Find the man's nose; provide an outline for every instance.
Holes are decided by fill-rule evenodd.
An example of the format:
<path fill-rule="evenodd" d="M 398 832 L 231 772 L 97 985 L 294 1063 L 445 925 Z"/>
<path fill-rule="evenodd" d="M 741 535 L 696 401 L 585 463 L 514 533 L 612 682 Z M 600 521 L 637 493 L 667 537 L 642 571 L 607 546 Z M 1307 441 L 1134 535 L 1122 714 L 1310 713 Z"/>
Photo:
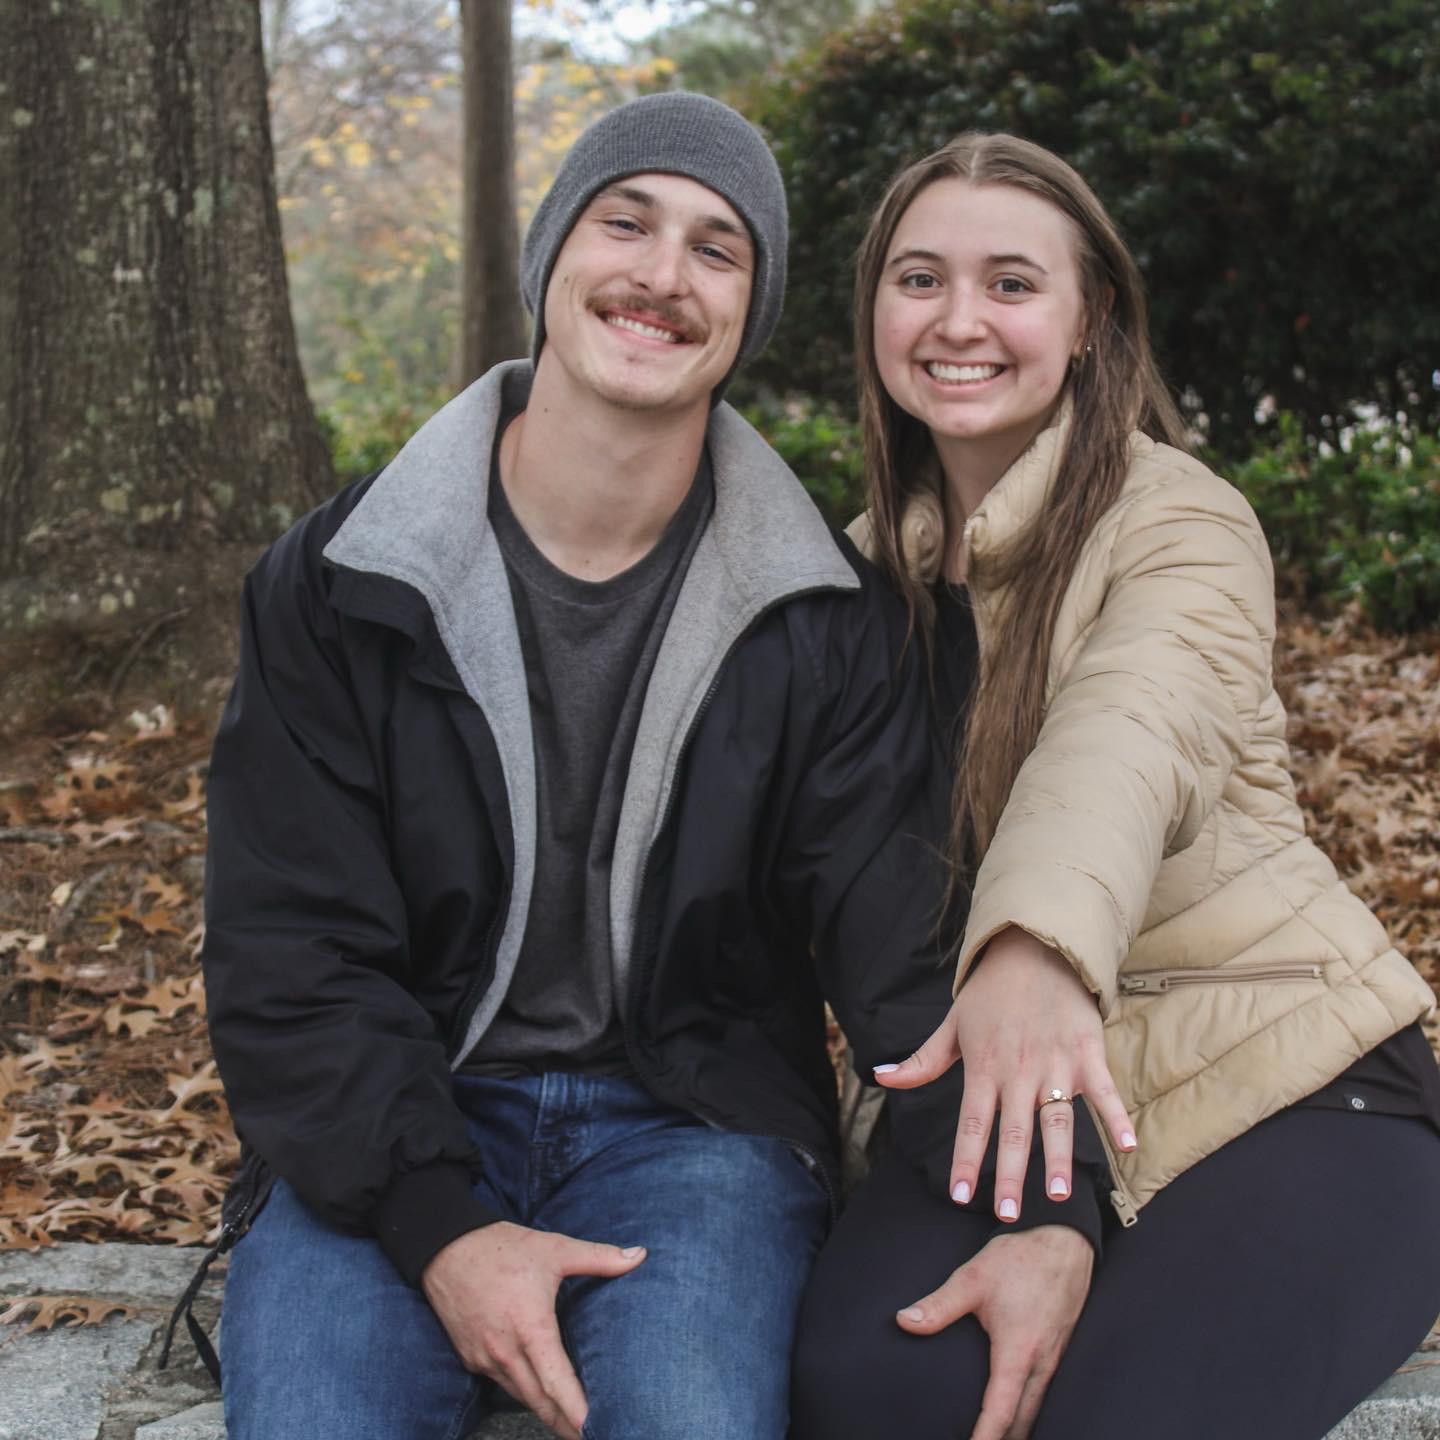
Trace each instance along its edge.
<path fill-rule="evenodd" d="M 686 252 L 684 245 L 657 235 L 636 255 L 632 270 L 632 277 L 639 286 L 654 295 L 677 295 L 684 287 L 683 267 Z"/>

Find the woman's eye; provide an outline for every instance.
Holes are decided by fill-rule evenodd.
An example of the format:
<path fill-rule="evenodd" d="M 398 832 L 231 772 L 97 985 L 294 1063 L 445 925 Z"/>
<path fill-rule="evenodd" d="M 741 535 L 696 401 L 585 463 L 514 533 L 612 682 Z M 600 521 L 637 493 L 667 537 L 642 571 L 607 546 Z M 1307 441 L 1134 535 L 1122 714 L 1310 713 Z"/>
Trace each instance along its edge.
<path fill-rule="evenodd" d="M 930 290 L 938 287 L 938 278 L 931 274 L 922 272 L 902 277 L 901 283 L 903 287 L 918 290 Z"/>
<path fill-rule="evenodd" d="M 1020 295 L 1029 293 L 1031 287 L 1022 279 L 1012 276 L 1008 276 L 1001 279 L 996 283 L 1001 293 L 1007 295 Z"/>

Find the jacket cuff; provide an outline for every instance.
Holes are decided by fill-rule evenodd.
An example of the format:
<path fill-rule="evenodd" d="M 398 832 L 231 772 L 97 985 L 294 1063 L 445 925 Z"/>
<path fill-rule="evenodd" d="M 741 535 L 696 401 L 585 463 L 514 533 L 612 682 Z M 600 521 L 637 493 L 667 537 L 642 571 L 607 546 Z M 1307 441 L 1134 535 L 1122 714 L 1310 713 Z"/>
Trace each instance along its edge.
<path fill-rule="evenodd" d="M 1070 1195 L 1065 1200 L 1052 1200 L 1047 1193 L 1047 1181 L 1042 1157 L 1033 1155 L 1022 1189 L 1020 1216 L 1013 1222 L 997 1222 L 989 1239 L 1003 1233 L 1016 1233 L 1049 1225 L 1063 1225 L 1078 1231 L 1091 1245 L 1097 1261 L 1103 1256 L 1102 1220 L 1098 1191 L 1098 1186 L 1104 1172 L 1078 1160 L 1072 1164 L 1072 1186 Z"/>
<path fill-rule="evenodd" d="M 442 1248 L 461 1235 L 506 1218 L 473 1196 L 471 1171 L 463 1164 L 438 1160 L 399 1175 L 381 1197 L 373 1216 L 376 1238 L 406 1282 L 417 1289 L 425 1267 Z"/>

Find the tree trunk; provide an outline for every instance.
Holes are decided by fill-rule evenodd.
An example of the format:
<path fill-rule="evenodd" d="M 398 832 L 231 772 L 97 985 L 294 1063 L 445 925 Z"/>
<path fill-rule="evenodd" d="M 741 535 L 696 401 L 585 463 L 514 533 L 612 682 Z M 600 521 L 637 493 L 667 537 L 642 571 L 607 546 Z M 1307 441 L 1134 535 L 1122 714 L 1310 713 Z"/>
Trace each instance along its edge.
<path fill-rule="evenodd" d="M 458 384 L 467 385 L 499 361 L 523 356 L 529 347 L 519 289 L 514 137 L 511 0 L 461 0 L 464 86 L 462 314 Z"/>
<path fill-rule="evenodd" d="M 259 0 L 1 0 L 0 255 L 0 536 L 0 634 L 124 609 L 162 611 L 203 581 L 206 547 L 267 541 L 334 487 L 329 452 L 306 395 L 290 313 L 274 183 Z"/>

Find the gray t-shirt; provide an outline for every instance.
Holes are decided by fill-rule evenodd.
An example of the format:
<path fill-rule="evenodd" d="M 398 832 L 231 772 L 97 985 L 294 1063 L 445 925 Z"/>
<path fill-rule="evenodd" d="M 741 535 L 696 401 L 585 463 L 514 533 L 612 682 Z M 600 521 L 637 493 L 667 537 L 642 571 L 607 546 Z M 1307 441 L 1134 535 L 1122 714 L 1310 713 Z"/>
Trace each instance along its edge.
<path fill-rule="evenodd" d="M 536 870 L 526 929 L 517 968 L 501 1008 L 463 1068 L 503 1074 L 555 1070 L 624 1073 L 630 1070 L 615 992 L 610 923 L 610 875 L 617 825 L 638 724 L 654 661 L 697 542 L 713 510 L 713 483 L 707 458 L 703 457 L 695 481 L 654 548 L 629 569 L 600 583 L 580 580 L 555 567 L 535 546 L 513 514 L 492 458 L 489 518 L 507 567 L 526 672 L 534 742 L 538 807 Z"/>

